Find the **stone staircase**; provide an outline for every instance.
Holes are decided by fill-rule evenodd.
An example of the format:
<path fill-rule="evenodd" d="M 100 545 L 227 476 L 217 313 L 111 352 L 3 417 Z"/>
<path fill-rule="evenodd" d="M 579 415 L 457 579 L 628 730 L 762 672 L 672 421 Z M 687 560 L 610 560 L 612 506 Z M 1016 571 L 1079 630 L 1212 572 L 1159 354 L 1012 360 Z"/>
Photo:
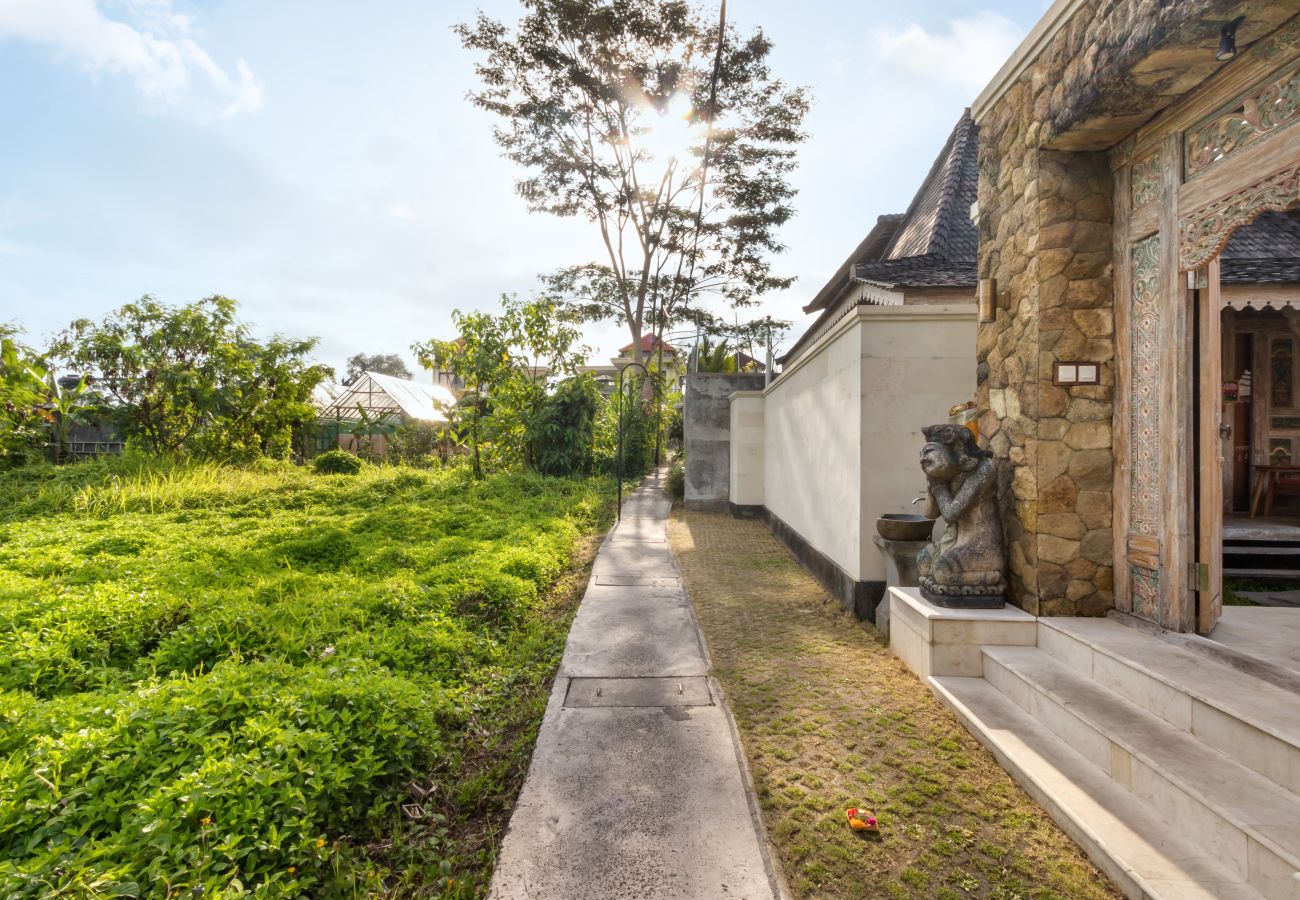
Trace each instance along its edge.
<path fill-rule="evenodd" d="M 1038 618 L 1036 645 L 983 644 L 979 649 L 982 678 L 966 668 L 921 676 L 1022 785 L 1131 898 L 1300 898 L 1300 694 L 1113 619 Z"/>

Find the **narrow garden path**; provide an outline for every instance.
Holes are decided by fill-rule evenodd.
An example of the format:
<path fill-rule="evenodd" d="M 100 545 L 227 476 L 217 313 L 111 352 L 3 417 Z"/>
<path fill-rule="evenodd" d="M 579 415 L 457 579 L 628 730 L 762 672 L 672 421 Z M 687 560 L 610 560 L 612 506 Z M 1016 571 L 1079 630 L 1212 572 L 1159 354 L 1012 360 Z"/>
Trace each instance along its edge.
<path fill-rule="evenodd" d="M 731 703 L 769 834 L 790 888 L 797 897 L 1092 898 L 1120 896 L 1106 878 L 897 659 L 872 627 L 850 618 L 759 521 L 688 511 L 675 514 L 669 524 L 670 541 L 712 656 L 713 672 Z M 864 805 L 877 812 L 881 835 L 869 838 L 849 831 L 845 808 Z"/>
<path fill-rule="evenodd" d="M 665 531 L 670 504 L 655 476 L 625 502 L 622 519 L 602 544 L 570 634 L 523 788 L 502 847 L 489 896 L 497 900 L 573 900 L 632 897 L 671 900 L 769 900 L 783 895 L 767 853 L 756 803 L 734 726 L 716 683 L 709 676 L 709 659 Z"/>

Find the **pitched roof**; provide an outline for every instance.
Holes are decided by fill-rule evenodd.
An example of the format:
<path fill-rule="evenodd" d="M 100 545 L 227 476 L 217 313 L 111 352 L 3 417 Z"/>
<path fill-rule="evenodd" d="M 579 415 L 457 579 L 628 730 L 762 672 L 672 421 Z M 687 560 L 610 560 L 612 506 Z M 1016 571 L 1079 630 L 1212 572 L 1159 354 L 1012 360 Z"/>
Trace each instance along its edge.
<path fill-rule="evenodd" d="M 970 218 L 971 207 L 977 200 L 978 178 L 977 152 L 978 129 L 967 108 L 950 134 L 945 145 L 913 200 L 885 258 L 892 259 L 933 255 L 952 260 L 975 260 L 978 249 L 977 232 Z"/>
<path fill-rule="evenodd" d="M 640 342 L 641 348 L 643 352 L 651 352 L 657 349 L 658 343 L 656 336 L 652 333 L 643 335 Z M 675 353 L 677 349 L 664 340 L 663 345 L 664 351 Z M 619 353 L 626 353 L 632 349 L 634 344 L 630 342 L 619 349 Z"/>
<path fill-rule="evenodd" d="M 1221 282 L 1228 284 L 1287 283 L 1300 283 L 1300 211 L 1284 212 L 1267 211 L 1250 223 L 1235 230 L 1221 255 Z"/>
<path fill-rule="evenodd" d="M 852 278 L 852 269 L 856 264 L 879 260 L 892 241 L 900 223 L 904 218 L 903 214 L 889 214 L 878 216 L 876 224 L 809 304 L 803 308 L 804 312 L 811 312 L 825 308 L 836 298 Z"/>
<path fill-rule="evenodd" d="M 803 311 L 822 313 L 781 359 L 792 359 L 836 312 L 835 302 L 852 282 L 868 282 L 887 288 L 974 288 L 977 282 L 976 269 L 978 234 L 970 214 L 978 193 L 978 130 L 967 108 L 962 114 L 905 213 L 879 217 L 874 228 Z"/>
<path fill-rule="evenodd" d="M 887 249 L 878 260 L 864 261 L 854 266 L 853 278 L 893 287 L 974 287 L 979 236 L 969 214 L 977 198 L 978 182 L 978 130 L 967 109 L 963 113 L 899 224 Z"/>
<path fill-rule="evenodd" d="M 345 420 L 356 420 L 359 416 L 358 405 L 375 418 L 396 414 L 414 420 L 439 422 L 447 420 L 445 409 L 455 405 L 455 396 L 444 386 L 417 382 L 380 373 L 365 372 L 354 382 L 334 397 L 321 412 L 330 416 Z"/>

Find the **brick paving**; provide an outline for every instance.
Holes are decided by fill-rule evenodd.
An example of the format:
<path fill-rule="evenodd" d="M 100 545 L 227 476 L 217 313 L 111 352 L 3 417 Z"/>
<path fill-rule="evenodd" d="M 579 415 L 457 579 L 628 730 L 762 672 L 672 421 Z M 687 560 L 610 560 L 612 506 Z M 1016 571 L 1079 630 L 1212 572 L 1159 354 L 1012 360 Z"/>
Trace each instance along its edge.
<path fill-rule="evenodd" d="M 894 656 L 873 628 L 847 616 L 760 522 L 679 509 L 669 523 L 669 537 L 712 658 L 713 673 L 723 686 L 737 723 L 769 834 L 795 897 L 1080 898 L 1120 896 L 1108 880 Z M 863 837 L 848 830 L 843 810 L 864 803 L 877 813 L 882 829 L 880 837 Z"/>

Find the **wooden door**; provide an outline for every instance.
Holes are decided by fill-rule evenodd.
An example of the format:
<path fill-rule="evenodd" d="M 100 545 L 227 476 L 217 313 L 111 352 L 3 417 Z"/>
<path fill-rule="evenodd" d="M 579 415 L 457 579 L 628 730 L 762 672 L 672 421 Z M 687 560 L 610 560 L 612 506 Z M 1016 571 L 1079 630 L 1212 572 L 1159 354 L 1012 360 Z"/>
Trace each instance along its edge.
<path fill-rule="evenodd" d="M 1196 628 L 1200 634 L 1209 634 L 1222 613 L 1223 575 L 1223 478 L 1225 447 L 1231 447 L 1230 423 L 1225 423 L 1223 415 L 1223 379 L 1219 262 L 1216 256 L 1205 268 L 1192 273 L 1195 277 L 1198 364 L 1197 409 L 1198 430 L 1197 475 L 1197 566 L 1193 586 L 1197 589 Z"/>

